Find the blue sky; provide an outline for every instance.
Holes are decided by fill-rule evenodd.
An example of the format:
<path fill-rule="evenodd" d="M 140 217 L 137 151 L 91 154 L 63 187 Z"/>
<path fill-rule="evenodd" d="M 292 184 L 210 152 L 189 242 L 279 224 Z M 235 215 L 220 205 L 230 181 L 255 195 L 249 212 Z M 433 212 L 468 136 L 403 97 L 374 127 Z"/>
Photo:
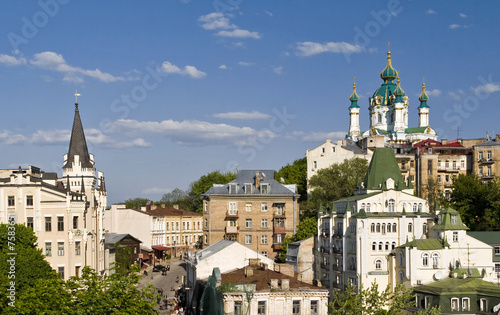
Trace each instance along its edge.
<path fill-rule="evenodd" d="M 61 174 L 62 158 L 67 151 L 74 112 L 75 90 L 79 92 L 79 107 L 90 150 L 95 156 L 96 167 L 105 173 L 110 204 L 138 196 L 156 200 L 176 187 L 187 189 L 190 183 L 210 171 L 259 168 L 276 169 L 304 156 L 307 149 L 315 148 L 329 138 L 342 139 L 348 130 L 348 108 L 354 75 L 360 98 L 362 130 L 368 129 L 368 99 L 382 82 L 379 75 L 386 63 L 387 43 L 391 43 L 393 67 L 400 71 L 401 86 L 410 99 L 410 128 L 418 125 L 417 107 L 423 76 L 429 97 L 430 123 L 442 138 L 453 139 L 457 137 L 476 138 L 500 131 L 498 125 L 500 93 L 498 1 L 330 1 L 226 0 L 104 1 L 40 0 L 40 1 L 0 1 L 0 97 L 4 114 L 0 116 L 0 168 L 34 165 Z"/>

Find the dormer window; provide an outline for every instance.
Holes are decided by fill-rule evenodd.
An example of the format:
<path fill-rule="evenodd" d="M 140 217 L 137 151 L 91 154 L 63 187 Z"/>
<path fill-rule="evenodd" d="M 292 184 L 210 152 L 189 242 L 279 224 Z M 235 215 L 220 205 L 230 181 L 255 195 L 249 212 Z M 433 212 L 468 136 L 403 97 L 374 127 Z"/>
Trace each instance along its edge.
<path fill-rule="evenodd" d="M 237 189 L 237 185 L 235 184 L 230 184 L 229 186 L 229 190 L 230 194 L 236 194 Z"/>
<path fill-rule="evenodd" d="M 268 194 L 269 190 L 269 185 L 267 184 L 261 184 L 261 193 L 264 194 Z"/>
<path fill-rule="evenodd" d="M 452 215 L 451 218 L 451 223 L 454 225 L 458 224 L 457 223 L 457 217 L 456 215 Z"/>
<path fill-rule="evenodd" d="M 386 183 L 387 189 L 394 189 L 394 180 L 392 178 L 388 178 L 390 179 L 387 179 Z"/>
<path fill-rule="evenodd" d="M 246 194 L 250 194 L 252 190 L 252 184 L 245 184 L 244 189 Z"/>

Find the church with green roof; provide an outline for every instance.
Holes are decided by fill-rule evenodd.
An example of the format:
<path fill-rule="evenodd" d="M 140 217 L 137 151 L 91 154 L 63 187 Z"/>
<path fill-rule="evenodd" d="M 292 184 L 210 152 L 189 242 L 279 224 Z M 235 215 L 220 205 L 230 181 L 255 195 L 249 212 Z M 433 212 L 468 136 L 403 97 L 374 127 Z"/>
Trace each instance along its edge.
<path fill-rule="evenodd" d="M 422 84 L 422 92 L 419 98 L 420 104 L 418 108 L 419 122 L 418 127 L 408 127 L 409 105 L 409 98 L 402 89 L 398 70 L 394 69 L 392 65 L 391 52 L 387 52 L 387 65 L 382 71 L 380 75 L 383 81 L 381 85 L 369 99 L 369 105 L 368 109 L 370 118 L 370 124 L 369 129 L 365 131 L 361 131 L 359 122 L 360 114 L 359 97 L 356 91 L 356 83 L 353 84 L 353 91 L 349 99 L 351 103 L 349 107 L 350 120 L 349 131 L 346 137 L 355 141 L 372 136 L 383 135 L 385 139 L 386 143 L 396 143 L 417 142 L 428 139 L 437 140 L 437 133 L 429 126 L 429 112 L 430 108 L 427 103 L 429 98 L 425 90 L 425 83 Z"/>

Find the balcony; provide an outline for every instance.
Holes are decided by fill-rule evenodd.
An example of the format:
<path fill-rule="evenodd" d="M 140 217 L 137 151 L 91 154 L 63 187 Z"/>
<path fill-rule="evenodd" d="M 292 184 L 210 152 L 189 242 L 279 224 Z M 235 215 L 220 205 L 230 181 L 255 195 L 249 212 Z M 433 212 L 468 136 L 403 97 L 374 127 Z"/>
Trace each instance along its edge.
<path fill-rule="evenodd" d="M 276 243 L 272 244 L 272 247 L 274 251 L 277 251 L 281 249 L 282 245 L 281 243 Z"/>
<path fill-rule="evenodd" d="M 330 248 L 326 246 L 321 246 L 320 248 L 320 252 L 323 253 L 330 253 Z"/>
<path fill-rule="evenodd" d="M 275 225 L 273 228 L 274 235 L 275 234 L 284 234 L 286 233 L 286 229 L 285 226 L 279 226 Z"/>
<path fill-rule="evenodd" d="M 496 163 L 495 162 L 495 160 L 491 158 L 489 159 L 483 159 L 485 158 L 478 160 L 478 163 L 481 164 L 485 165 L 490 164 Z"/>
<path fill-rule="evenodd" d="M 405 167 L 401 167 L 403 168 L 400 168 L 400 171 L 403 173 L 405 173 L 409 171 L 409 168 Z"/>
<path fill-rule="evenodd" d="M 273 217 L 276 218 L 285 218 L 285 211 L 283 210 L 278 209 L 273 212 Z"/>
<path fill-rule="evenodd" d="M 484 174 L 480 175 L 481 179 L 494 179 L 495 177 L 496 176 L 492 173 L 486 173 L 488 174 Z"/>
<path fill-rule="evenodd" d="M 455 173 L 459 173 L 460 169 L 461 168 L 455 167 L 448 167 L 438 166 L 437 169 L 438 172 L 442 172 Z"/>
<path fill-rule="evenodd" d="M 322 262 L 321 265 L 321 269 L 324 269 L 329 270 L 329 263 Z"/>
<path fill-rule="evenodd" d="M 238 218 L 238 210 L 227 210 L 226 214 L 226 218 Z"/>
<path fill-rule="evenodd" d="M 240 227 L 234 226 L 226 226 L 225 231 L 228 234 L 237 234 L 238 232 L 238 228 Z"/>

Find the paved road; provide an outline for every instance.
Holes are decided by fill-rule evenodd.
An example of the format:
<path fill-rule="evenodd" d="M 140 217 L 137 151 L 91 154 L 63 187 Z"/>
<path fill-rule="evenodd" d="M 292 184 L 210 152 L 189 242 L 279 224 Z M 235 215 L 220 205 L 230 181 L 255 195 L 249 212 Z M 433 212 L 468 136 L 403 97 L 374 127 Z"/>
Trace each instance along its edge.
<path fill-rule="evenodd" d="M 165 266 L 170 265 L 170 271 L 168 271 L 166 276 L 162 276 L 162 272 L 152 272 L 152 266 L 147 268 L 148 276 L 142 274 L 139 282 L 138 287 L 142 288 L 150 284 L 154 286 L 159 290 L 163 289 L 163 296 L 167 296 L 167 298 L 172 298 L 175 296 L 175 292 L 171 290 L 172 288 L 176 290 L 180 288 L 182 284 L 181 282 L 182 276 L 186 277 L 185 263 L 178 258 L 172 258 L 174 259 L 162 261 L 160 264 Z M 160 310 L 160 314 L 170 314 L 170 312 L 166 311 Z M 179 276 L 179 282 L 176 281 Z"/>

